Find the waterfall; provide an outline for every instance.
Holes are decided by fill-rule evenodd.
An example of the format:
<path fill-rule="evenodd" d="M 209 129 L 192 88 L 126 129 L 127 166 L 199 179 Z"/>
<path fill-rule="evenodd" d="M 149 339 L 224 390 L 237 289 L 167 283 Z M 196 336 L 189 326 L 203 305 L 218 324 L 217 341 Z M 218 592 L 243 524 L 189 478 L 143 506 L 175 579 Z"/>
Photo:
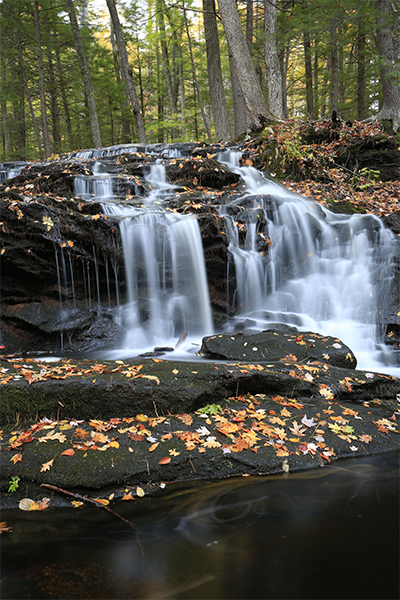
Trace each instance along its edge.
<path fill-rule="evenodd" d="M 296 326 L 300 330 L 311 330 L 340 338 L 356 352 L 359 368 L 370 368 L 374 361 L 391 361 L 390 352 L 381 342 L 393 275 L 392 265 L 397 243 L 394 234 L 384 226 L 379 218 L 373 215 L 353 215 L 335 214 L 320 205 L 307 200 L 266 179 L 252 167 L 238 168 L 238 153 L 224 152 L 219 159 L 241 175 L 247 185 L 247 193 L 220 209 L 226 220 L 229 239 L 230 271 L 234 266 L 236 287 L 233 293 L 236 314 L 232 323 L 241 322 L 254 329 L 267 329 L 274 323 L 285 323 Z"/>
<path fill-rule="evenodd" d="M 199 341 L 203 335 L 212 333 L 213 329 L 201 238 L 197 220 L 191 215 L 182 215 L 163 208 L 162 201 L 174 188 L 166 179 L 165 167 L 159 160 L 151 166 L 147 177 L 151 190 L 143 205 L 135 207 L 119 203 L 113 192 L 112 178 L 109 174 L 102 172 L 101 163 L 95 163 L 92 176 L 76 176 L 75 189 L 77 195 L 102 202 L 103 212 L 118 221 L 121 233 L 124 257 L 127 300 L 114 309 L 115 320 L 126 330 L 125 347 L 117 351 L 119 356 L 142 350 L 151 349 L 158 344 L 174 345 L 182 333 L 187 333 L 189 346 L 193 335 Z"/>

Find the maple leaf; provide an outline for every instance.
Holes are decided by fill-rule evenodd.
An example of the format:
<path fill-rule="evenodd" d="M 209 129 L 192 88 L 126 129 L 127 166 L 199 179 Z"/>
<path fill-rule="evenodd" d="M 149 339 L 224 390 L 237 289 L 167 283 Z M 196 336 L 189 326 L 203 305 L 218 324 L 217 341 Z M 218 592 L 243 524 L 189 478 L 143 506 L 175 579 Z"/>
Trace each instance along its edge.
<path fill-rule="evenodd" d="M 173 456 L 177 456 L 181 453 L 178 451 L 175 450 L 177 449 L 170 449 L 169 452 L 170 455 Z"/>
<path fill-rule="evenodd" d="M 306 414 L 304 416 L 301 421 L 302 423 L 308 427 L 312 427 L 317 425 L 317 422 L 314 421 L 314 418 L 308 419 Z"/>
<path fill-rule="evenodd" d="M 213 436 L 209 436 L 203 444 L 204 447 L 210 448 L 214 448 L 221 447 L 221 443 Z"/>
<path fill-rule="evenodd" d="M 360 442 L 369 443 L 373 440 L 372 436 L 365 434 L 363 434 L 358 438 Z"/>
<path fill-rule="evenodd" d="M 225 423 L 220 424 L 217 426 L 217 430 L 221 433 L 227 436 L 229 436 L 233 433 L 238 431 L 239 429 L 238 425 L 234 424 L 236 423 L 225 422 Z M 210 432 L 207 433 L 210 434 Z"/>
<path fill-rule="evenodd" d="M 50 217 L 46 216 L 42 217 L 42 219 L 43 225 L 46 225 L 47 229 L 47 231 L 50 231 L 51 227 L 55 226 L 54 225 L 54 223 Z"/>
<path fill-rule="evenodd" d="M 276 450 L 276 456 L 280 457 L 284 457 L 289 456 L 289 453 L 287 449 L 283 446 Z"/>
<path fill-rule="evenodd" d="M 123 500 L 134 500 L 134 496 L 133 498 L 132 493 L 131 491 L 128 493 L 125 492 L 122 498 L 120 499 Z"/>
<path fill-rule="evenodd" d="M 190 426 L 192 424 L 193 420 L 193 418 L 188 414 L 181 414 L 183 415 L 178 415 L 178 418 L 184 422 L 187 426 Z"/>
<path fill-rule="evenodd" d="M 19 453 L 13 456 L 12 456 L 10 460 L 15 464 L 18 462 L 22 461 L 22 455 L 23 454 Z"/>
<path fill-rule="evenodd" d="M 322 384 L 319 389 L 319 394 L 327 399 L 334 399 L 335 397 L 334 393 L 328 388 L 326 384 Z"/>
<path fill-rule="evenodd" d="M 297 436 L 301 436 L 305 435 L 306 431 L 306 429 L 298 424 L 297 421 L 294 421 L 292 427 L 289 427 L 289 429 L 293 434 Z"/>
<path fill-rule="evenodd" d="M 201 428 L 196 429 L 196 433 L 197 433 L 201 436 L 210 435 L 211 433 L 205 426 L 199 427 Z"/>
<path fill-rule="evenodd" d="M 90 432 L 78 427 L 77 428 L 74 433 L 75 436 L 80 439 L 85 439 L 90 436 Z"/>
<path fill-rule="evenodd" d="M 41 467 L 40 472 L 44 472 L 50 470 L 51 466 L 52 467 L 54 461 L 54 457 L 53 459 L 47 462 L 42 464 L 42 469 Z"/>

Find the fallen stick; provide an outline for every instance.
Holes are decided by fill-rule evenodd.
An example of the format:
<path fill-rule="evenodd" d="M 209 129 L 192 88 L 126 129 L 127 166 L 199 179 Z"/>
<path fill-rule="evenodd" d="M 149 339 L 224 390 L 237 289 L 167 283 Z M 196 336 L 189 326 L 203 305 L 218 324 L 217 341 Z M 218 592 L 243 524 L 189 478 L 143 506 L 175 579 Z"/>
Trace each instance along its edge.
<path fill-rule="evenodd" d="M 74 498 L 74 499 L 90 503 L 101 507 L 105 509 L 113 515 L 123 521 L 131 527 L 137 532 L 137 526 L 114 511 L 100 501 L 75 493 L 71 492 L 55 486 L 48 484 L 43 483 L 41 486 Z"/>

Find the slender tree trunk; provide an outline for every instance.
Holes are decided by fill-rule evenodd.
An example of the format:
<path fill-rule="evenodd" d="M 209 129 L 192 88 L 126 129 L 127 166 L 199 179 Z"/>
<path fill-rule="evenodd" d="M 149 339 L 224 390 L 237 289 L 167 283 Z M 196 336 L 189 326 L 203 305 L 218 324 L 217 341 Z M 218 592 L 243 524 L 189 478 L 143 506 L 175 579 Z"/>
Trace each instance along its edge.
<path fill-rule="evenodd" d="M 44 150 L 46 157 L 50 156 L 50 149 L 48 129 L 46 105 L 45 91 L 43 67 L 43 59 L 40 32 L 39 9 L 38 0 L 34 0 L 34 20 L 35 28 L 36 48 L 38 64 L 38 73 L 40 97 L 41 111 L 42 130 Z"/>
<path fill-rule="evenodd" d="M 276 35 L 277 13 L 276 0 L 264 0 L 264 54 L 266 67 L 266 71 L 268 95 L 268 104 L 270 111 L 278 117 L 282 117 L 282 78 L 276 44 Z"/>
<path fill-rule="evenodd" d="M 318 54 L 318 43 L 316 39 L 314 42 L 314 59 L 313 78 L 313 82 L 314 104 L 314 118 L 318 118 L 320 105 L 319 98 L 319 80 L 318 65 L 319 59 Z"/>
<path fill-rule="evenodd" d="M 193 54 L 190 34 L 187 16 L 184 0 L 182 0 L 182 5 L 184 16 L 185 25 L 191 62 L 192 67 L 193 83 L 197 94 L 204 127 L 206 131 L 208 138 L 209 143 L 212 143 L 212 138 L 209 118 L 206 114 L 202 100 L 196 72 Z"/>
<path fill-rule="evenodd" d="M 215 10 L 215 4 L 214 0 L 203 0 L 203 15 L 206 46 L 208 79 L 210 95 L 216 139 L 225 142 L 231 138 L 230 131 L 229 120 L 224 90 L 220 54 L 218 31 Z"/>
<path fill-rule="evenodd" d="M 129 111 L 129 99 L 126 92 L 126 85 L 123 88 L 123 104 L 121 112 L 122 142 L 125 143 L 129 142 L 131 138 L 130 124 L 126 116 Z M 116 45 L 114 29 L 113 28 L 112 21 L 110 21 L 110 40 L 112 49 L 114 66 L 116 75 L 117 84 L 120 85 L 121 83 L 121 77 L 118 53 Z"/>
<path fill-rule="evenodd" d="M 376 117 L 378 119 L 387 119 L 392 121 L 394 131 L 400 130 L 400 101 L 399 72 L 400 65 L 395 63 L 399 56 L 396 55 L 397 47 L 397 39 L 388 24 L 389 19 L 391 15 L 393 24 L 399 21 L 394 16 L 390 14 L 390 0 L 375 0 L 377 31 L 377 39 L 381 65 L 381 78 L 383 103 L 381 109 Z"/>
<path fill-rule="evenodd" d="M 234 62 L 233 61 L 232 53 L 229 50 L 229 59 L 231 79 L 231 84 L 234 113 L 234 131 L 235 137 L 251 128 L 250 119 L 240 86 Z"/>
<path fill-rule="evenodd" d="M 50 94 L 50 107 L 52 123 L 52 131 L 54 150 L 55 153 L 59 153 L 61 148 L 60 120 L 57 90 L 57 82 L 51 51 L 52 50 L 48 49 L 48 64 L 50 80 L 50 84 L 49 88 Z"/>
<path fill-rule="evenodd" d="M 175 115 L 177 111 L 176 100 L 176 96 L 173 89 L 170 65 L 168 50 L 166 39 L 166 35 L 164 18 L 164 14 L 166 10 L 164 0 L 156 0 L 156 9 L 157 19 L 156 19 L 160 37 L 161 52 L 162 58 L 162 64 L 167 92 L 170 112 L 171 116 Z"/>
<path fill-rule="evenodd" d="M 304 52 L 305 68 L 306 90 L 306 94 L 307 116 L 310 120 L 315 118 L 314 107 L 313 86 L 312 67 L 312 58 L 311 41 L 310 34 L 305 25 L 303 32 L 303 42 Z M 307 2 L 303 1 L 303 12 L 307 15 Z"/>
<path fill-rule="evenodd" d="M 6 74 L 6 69 L 2 50 L 2 46 L 0 43 L 0 70 L 3 84 L 0 90 L 1 118 L 2 122 L 3 140 L 4 152 L 5 156 L 5 160 L 11 159 L 12 153 L 12 146 L 10 129 L 9 124 L 9 118 L 7 108 L 6 92 L 5 88 Z"/>
<path fill-rule="evenodd" d="M 332 75 L 331 78 L 331 111 L 336 111 L 338 114 L 339 98 L 339 65 L 338 54 L 337 31 L 337 18 L 333 17 L 330 22 L 330 44 L 331 66 Z"/>
<path fill-rule="evenodd" d="M 366 49 L 365 26 L 365 22 L 364 17 L 359 17 L 358 20 L 357 54 L 357 116 L 358 120 L 363 120 L 366 118 L 365 101 L 366 86 L 365 71 L 365 53 Z"/>
<path fill-rule="evenodd" d="M 58 46 L 56 44 L 56 60 L 58 75 L 58 84 L 61 95 L 62 102 L 64 113 L 64 117 L 67 129 L 68 137 L 71 148 L 73 148 L 73 137 L 71 121 L 65 87 L 64 79 L 62 73 L 62 68 L 60 54 Z"/>
<path fill-rule="evenodd" d="M 240 20 L 235 0 L 219 0 L 219 9 L 229 48 L 238 78 L 239 83 L 250 118 L 250 125 L 253 130 L 259 129 L 263 127 L 267 121 L 274 118 L 274 116 L 267 107 L 265 101 L 252 61 Z"/>
<path fill-rule="evenodd" d="M 112 21 L 114 29 L 120 61 L 122 74 L 126 84 L 134 116 L 140 143 L 147 144 L 147 137 L 144 124 L 143 117 L 138 100 L 134 84 L 132 70 L 130 69 L 126 47 L 123 37 L 122 31 L 114 0 L 106 0 Z"/>
<path fill-rule="evenodd" d="M 40 135 L 34 110 L 27 79 L 24 65 L 21 40 L 19 33 L 18 24 L 15 13 L 14 8 L 14 4 L 11 0 L 11 12 L 13 17 L 16 35 L 18 49 L 19 65 L 20 70 L 24 84 L 29 106 L 30 108 L 31 116 L 35 132 L 39 153 L 41 160 L 44 158 Z"/>
<path fill-rule="evenodd" d="M 79 64 L 85 89 L 86 97 L 89 113 L 90 124 L 93 143 L 95 147 L 102 147 L 101 138 L 97 112 L 92 82 L 88 65 L 85 54 L 77 20 L 73 3 L 73 0 L 65 0 L 75 44 Z"/>
<path fill-rule="evenodd" d="M 246 5 L 246 39 L 249 50 L 252 56 L 253 36 L 253 0 L 247 0 Z"/>

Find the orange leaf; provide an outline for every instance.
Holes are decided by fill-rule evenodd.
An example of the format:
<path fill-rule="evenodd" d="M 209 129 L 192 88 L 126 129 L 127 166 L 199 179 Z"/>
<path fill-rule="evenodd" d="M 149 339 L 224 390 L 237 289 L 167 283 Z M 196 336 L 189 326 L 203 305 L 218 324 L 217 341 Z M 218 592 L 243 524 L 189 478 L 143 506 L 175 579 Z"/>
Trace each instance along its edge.
<path fill-rule="evenodd" d="M 165 457 L 161 459 L 158 464 L 163 465 L 169 464 L 171 462 L 171 458 L 169 457 Z"/>
<path fill-rule="evenodd" d="M 124 493 L 124 497 L 123 495 L 122 500 L 134 500 L 134 497 L 132 496 L 132 492 L 128 492 L 130 493 Z"/>
<path fill-rule="evenodd" d="M 22 454 L 20 453 L 15 455 L 10 459 L 15 465 L 18 462 L 22 461 Z"/>
<path fill-rule="evenodd" d="M 61 453 L 61 455 L 65 455 L 70 456 L 74 455 L 75 452 L 74 451 L 71 447 L 70 449 L 68 449 Z"/>
<path fill-rule="evenodd" d="M 40 472 L 49 471 L 52 466 L 54 461 L 54 457 L 53 459 L 47 462 L 42 464 L 42 469 L 41 467 Z"/>

